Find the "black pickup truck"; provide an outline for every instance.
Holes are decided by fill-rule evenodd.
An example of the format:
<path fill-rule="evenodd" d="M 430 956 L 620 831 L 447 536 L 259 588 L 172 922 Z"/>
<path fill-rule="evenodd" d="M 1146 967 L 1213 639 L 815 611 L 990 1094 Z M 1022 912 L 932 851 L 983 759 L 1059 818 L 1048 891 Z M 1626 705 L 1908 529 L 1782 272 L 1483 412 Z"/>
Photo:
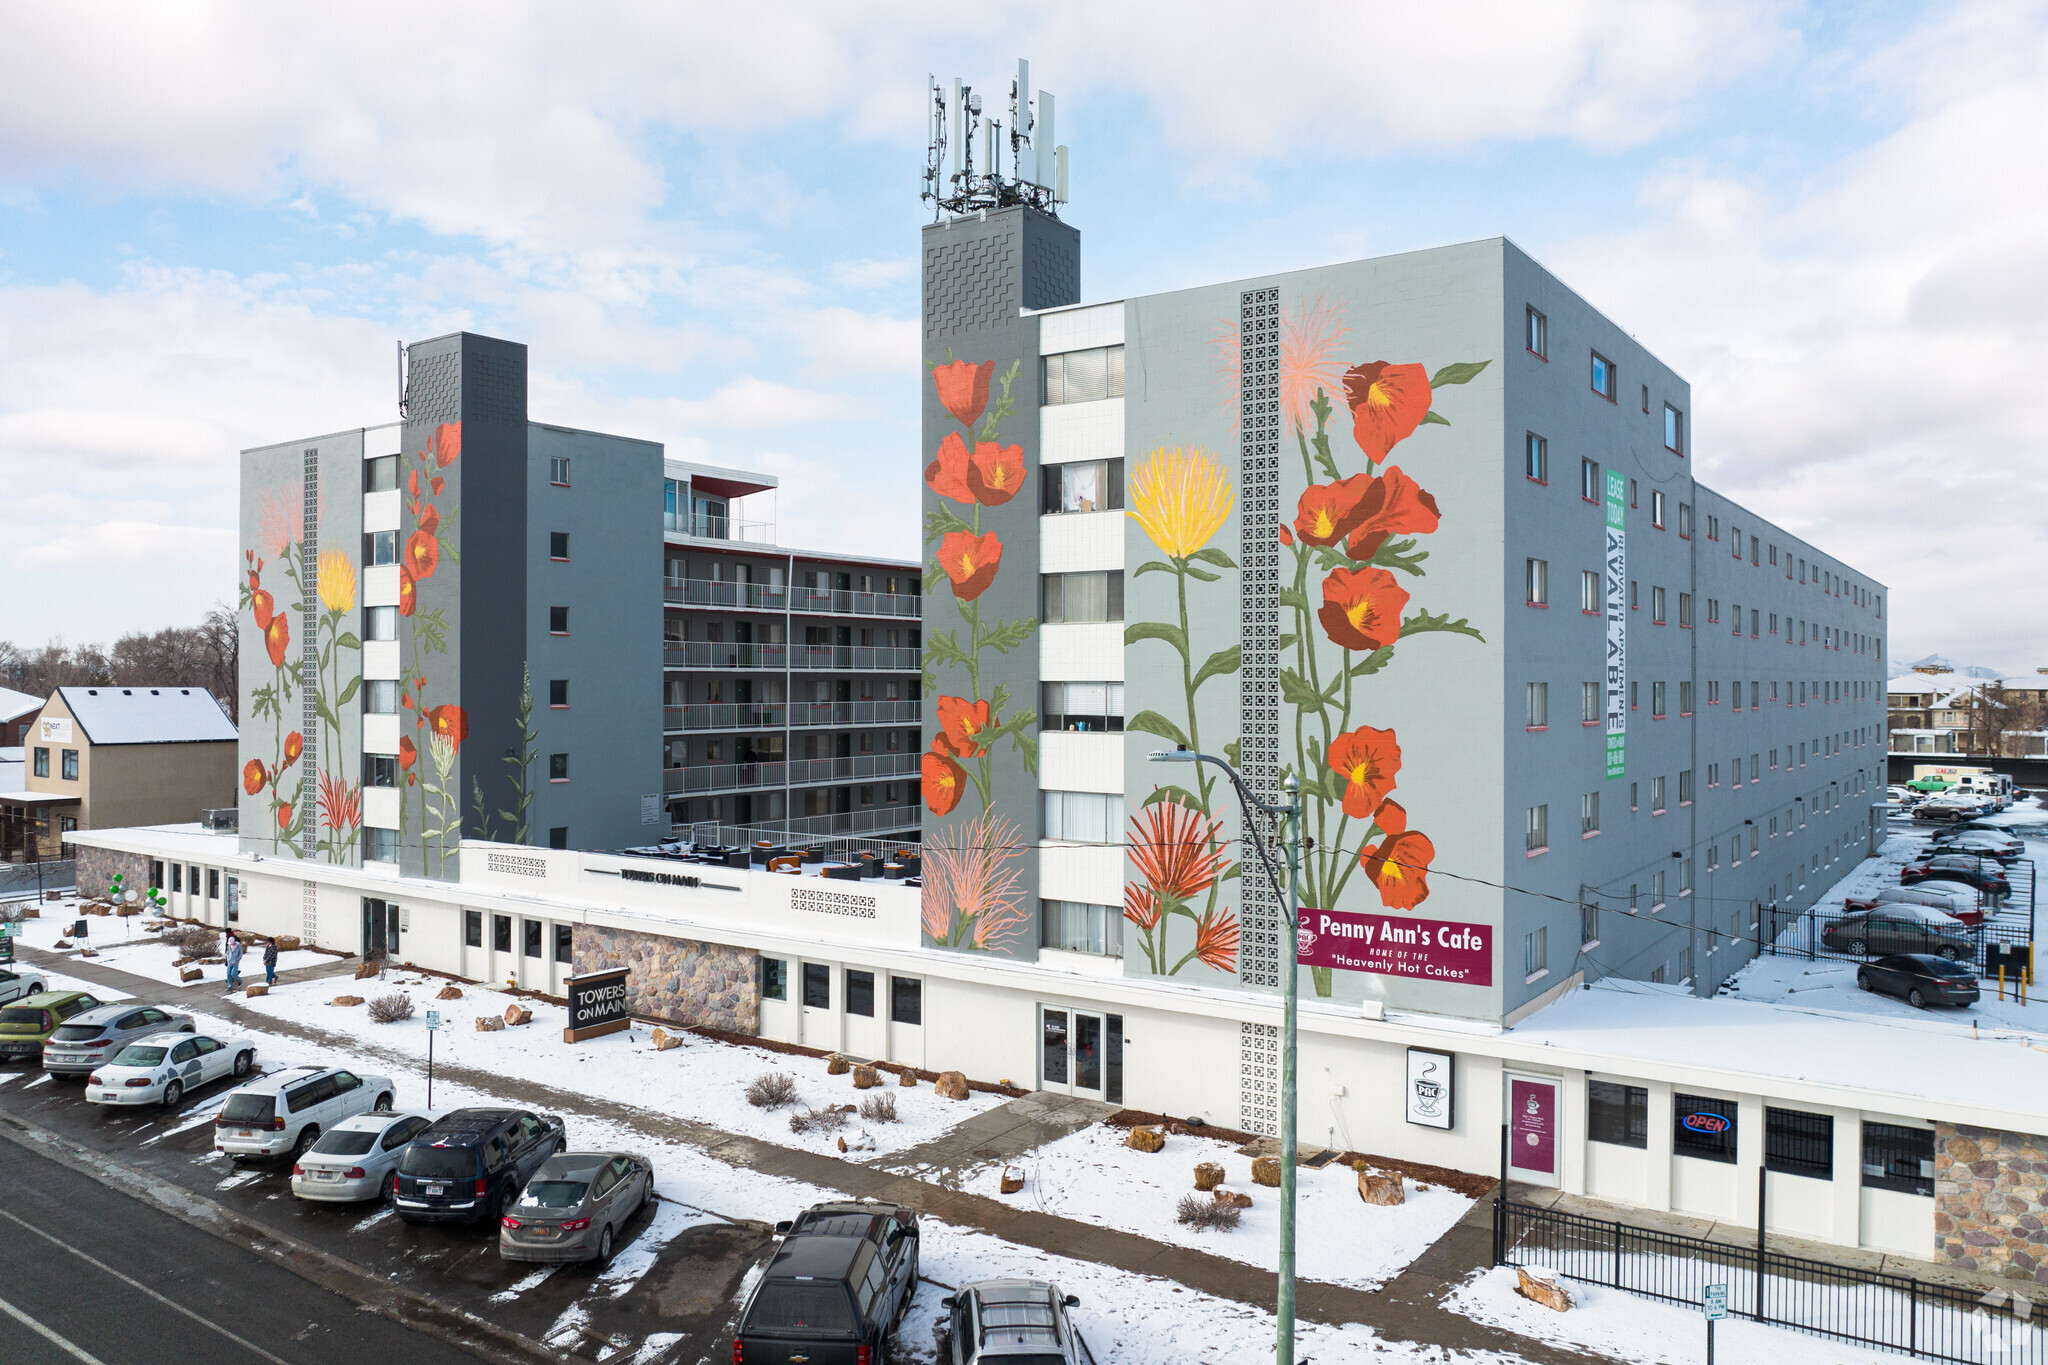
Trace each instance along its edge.
<path fill-rule="evenodd" d="M 920 1236 L 915 1212 L 895 1204 L 864 1200 L 817 1205 L 776 1229 L 783 1237 L 743 1312 L 734 1352 L 735 1365 L 886 1365 L 888 1338 L 916 1293 Z"/>

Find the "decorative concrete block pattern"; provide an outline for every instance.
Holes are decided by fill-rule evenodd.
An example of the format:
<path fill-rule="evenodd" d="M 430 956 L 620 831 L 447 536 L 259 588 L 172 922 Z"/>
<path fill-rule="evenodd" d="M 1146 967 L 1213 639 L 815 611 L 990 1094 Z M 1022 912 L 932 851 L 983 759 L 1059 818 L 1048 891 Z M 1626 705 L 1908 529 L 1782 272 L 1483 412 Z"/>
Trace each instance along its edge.
<path fill-rule="evenodd" d="M 1243 775 L 1252 792 L 1270 803 L 1279 799 L 1279 549 L 1271 528 L 1280 518 L 1279 474 L 1279 290 L 1271 287 L 1240 293 L 1240 508 L 1241 617 L 1240 736 Z M 1240 978 L 1246 986 L 1278 988 L 1281 983 L 1280 955 L 1281 905 L 1264 878 L 1246 874 L 1240 882 L 1243 897 Z M 1256 818 L 1247 810 L 1239 816 L 1244 836 L 1257 838 Z"/>
<path fill-rule="evenodd" d="M 1939 1257 L 1956 1267 L 2048 1284 L 2048 1138 L 1935 1122 L 1935 1225 Z"/>
<path fill-rule="evenodd" d="M 438 353 L 421 352 L 418 356 L 410 356 L 406 400 L 407 420 L 414 423 L 439 423 L 459 420 L 461 414 L 460 373 L 460 354 L 453 349 Z"/>
<path fill-rule="evenodd" d="M 1016 236 L 1006 233 L 998 235 L 964 236 L 929 248 L 924 263 L 926 337 L 950 336 L 971 330 L 1000 325 L 1014 315 L 1016 305 Z"/>
<path fill-rule="evenodd" d="M 876 918 L 879 903 L 875 897 L 817 890 L 801 887 L 791 890 L 791 908 L 806 912 L 842 915 L 870 919 Z"/>
<path fill-rule="evenodd" d="M 751 950 L 597 926 L 577 925 L 572 930 L 572 955 L 575 972 L 584 973 L 624 966 L 627 970 L 628 1008 L 638 1016 L 684 1025 L 702 1025 L 750 1035 L 759 1033 L 759 956 Z"/>
<path fill-rule="evenodd" d="M 93 898 L 106 896 L 112 876 L 117 873 L 123 876 L 124 889 L 143 891 L 149 887 L 149 859 L 140 854 L 106 850 L 82 845 L 73 845 L 76 893 L 81 897 Z"/>
<path fill-rule="evenodd" d="M 1041 240 L 1034 243 L 1035 249 L 1027 254 L 1026 274 L 1023 283 L 1023 306 L 1032 309 L 1060 307 L 1072 304 L 1079 299 L 1079 266 L 1077 241 L 1069 235 L 1050 230 L 1032 234 Z"/>

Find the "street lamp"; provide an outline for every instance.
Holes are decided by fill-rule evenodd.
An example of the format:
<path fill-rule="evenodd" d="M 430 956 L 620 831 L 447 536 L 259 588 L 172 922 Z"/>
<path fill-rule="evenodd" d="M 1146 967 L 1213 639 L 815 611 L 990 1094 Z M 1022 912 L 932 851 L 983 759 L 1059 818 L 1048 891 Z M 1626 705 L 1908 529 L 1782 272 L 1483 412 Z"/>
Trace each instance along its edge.
<path fill-rule="evenodd" d="M 1290 773 L 1281 785 L 1288 798 L 1283 804 L 1269 804 L 1253 794 L 1238 771 L 1219 757 L 1182 749 L 1152 751 L 1150 761 L 1207 763 L 1223 771 L 1246 806 L 1280 818 L 1282 843 L 1287 855 L 1287 881 L 1284 890 L 1267 848 L 1254 828 L 1248 838 L 1283 909 L 1283 950 L 1281 954 L 1284 1010 L 1281 1088 L 1281 1221 L 1278 1274 L 1276 1365 L 1294 1365 L 1296 1228 L 1298 943 L 1298 888 L 1300 853 L 1300 808 L 1297 779 Z"/>

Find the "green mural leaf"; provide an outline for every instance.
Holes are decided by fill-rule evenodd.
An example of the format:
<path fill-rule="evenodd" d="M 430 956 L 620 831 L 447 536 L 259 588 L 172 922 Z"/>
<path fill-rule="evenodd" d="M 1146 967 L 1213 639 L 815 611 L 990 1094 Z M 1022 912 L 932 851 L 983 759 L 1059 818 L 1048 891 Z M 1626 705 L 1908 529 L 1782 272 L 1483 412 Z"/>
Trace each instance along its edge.
<path fill-rule="evenodd" d="M 927 596 L 933 595 L 940 584 L 946 581 L 946 576 L 934 558 L 927 567 L 924 576 L 924 591 Z"/>
<path fill-rule="evenodd" d="M 1198 690 L 1206 680 L 1214 676 L 1237 673 L 1241 667 L 1241 646 L 1233 646 L 1214 652 L 1195 674 L 1191 686 L 1191 690 Z"/>
<path fill-rule="evenodd" d="M 1432 632 L 1446 632 L 1463 634 L 1484 642 L 1483 634 L 1476 628 L 1471 626 L 1465 617 L 1452 622 L 1446 614 L 1432 616 L 1424 610 L 1403 621 L 1401 639 L 1416 634 Z"/>
<path fill-rule="evenodd" d="M 1157 787 L 1140 802 L 1140 810 L 1163 801 L 1169 801 L 1193 809 L 1206 811 L 1204 804 L 1196 794 L 1178 785 L 1167 784 Z"/>
<path fill-rule="evenodd" d="M 1284 632 L 1278 638 L 1278 648 L 1285 649 L 1293 647 L 1299 637 L 1294 632 Z"/>
<path fill-rule="evenodd" d="M 1384 646 L 1372 652 L 1349 668 L 1349 676 L 1353 678 L 1369 676 L 1378 672 L 1392 659 L 1394 652 L 1392 646 Z"/>
<path fill-rule="evenodd" d="M 1433 410 L 1425 414 L 1418 425 L 1429 425 L 1433 424 L 1450 426 L 1449 420 L 1444 418 Z"/>
<path fill-rule="evenodd" d="M 1215 582 L 1221 577 L 1212 571 L 1201 567 L 1193 563 L 1188 563 L 1183 570 L 1187 575 L 1203 582 Z"/>
<path fill-rule="evenodd" d="M 1213 564 L 1226 569 L 1238 569 L 1238 565 L 1228 554 L 1218 548 L 1206 546 L 1193 552 L 1190 558 Z"/>
<path fill-rule="evenodd" d="M 1467 383 L 1486 369 L 1491 361 L 1449 363 L 1438 370 L 1430 379 L 1430 385 L 1432 389 Z"/>
<path fill-rule="evenodd" d="M 334 641 L 335 647 L 356 650 L 360 650 L 363 644 L 353 632 L 345 632 Z"/>
<path fill-rule="evenodd" d="M 1146 709 L 1125 720 L 1125 730 L 1154 734 L 1173 741 L 1177 746 L 1184 748 L 1191 747 L 1189 739 L 1179 726 L 1155 711 Z"/>
<path fill-rule="evenodd" d="M 1290 607 L 1306 613 L 1310 610 L 1310 605 L 1304 591 L 1291 586 L 1282 586 L 1279 593 L 1279 599 L 1282 607 Z"/>
<path fill-rule="evenodd" d="M 1371 563 L 1378 566 L 1400 570 L 1415 576 L 1420 576 L 1425 572 L 1420 566 L 1422 561 L 1428 558 L 1429 551 L 1413 551 L 1417 541 L 1413 538 L 1384 541 L 1374 555 Z"/>
<path fill-rule="evenodd" d="M 943 505 L 937 509 L 926 513 L 924 541 L 927 545 L 949 533 L 972 530 L 971 525 Z"/>
<path fill-rule="evenodd" d="M 1310 408 L 1317 420 L 1317 431 L 1312 443 L 1316 462 L 1330 480 L 1338 480 L 1341 476 L 1333 458 L 1327 428 L 1334 407 L 1327 395 L 1320 388 Z"/>
<path fill-rule="evenodd" d="M 1026 769 L 1035 779 L 1038 774 L 1038 746 L 1035 736 L 1023 733 L 1016 733 L 1011 736 L 1013 747 L 1020 757 Z"/>
<path fill-rule="evenodd" d="M 1300 709 L 1318 713 L 1324 708 L 1325 700 L 1298 672 L 1290 669 L 1281 671 L 1280 678 L 1283 700 Z"/>
<path fill-rule="evenodd" d="M 1335 546 L 1314 548 L 1319 568 L 1327 572 L 1338 568 L 1355 569 L 1360 566 L 1360 562 L 1354 559 Z"/>
<path fill-rule="evenodd" d="M 1005 654 L 1029 638 L 1038 623 L 1032 618 L 1019 618 L 998 624 L 989 634 L 983 636 L 983 643 Z"/>
<path fill-rule="evenodd" d="M 1185 633 L 1177 625 L 1161 622 L 1138 622 L 1126 627 L 1125 642 L 1128 647 L 1146 639 L 1157 639 L 1170 644 L 1186 659 L 1190 658 Z"/>
<path fill-rule="evenodd" d="M 1132 577 L 1140 576 L 1149 572 L 1163 572 L 1170 573 L 1174 572 L 1174 566 L 1168 563 L 1154 560 L 1146 562 L 1132 572 Z"/>
<path fill-rule="evenodd" d="M 346 706 L 354 699 L 363 680 L 359 675 L 351 678 L 337 699 L 337 707 Z"/>
<path fill-rule="evenodd" d="M 926 634 L 923 644 L 927 665 L 964 664 L 968 661 L 957 642 L 957 633 L 953 631 L 933 631 Z"/>
<path fill-rule="evenodd" d="M 1241 749 L 1241 741 L 1237 740 L 1227 741 L 1223 748 L 1226 759 L 1234 766 L 1242 767 Z"/>

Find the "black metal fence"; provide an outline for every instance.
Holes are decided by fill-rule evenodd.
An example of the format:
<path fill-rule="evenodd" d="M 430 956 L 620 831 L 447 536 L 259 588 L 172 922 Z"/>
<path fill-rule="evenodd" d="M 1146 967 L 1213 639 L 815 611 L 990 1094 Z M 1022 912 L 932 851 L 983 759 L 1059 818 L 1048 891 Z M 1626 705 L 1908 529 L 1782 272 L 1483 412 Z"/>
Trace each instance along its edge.
<path fill-rule="evenodd" d="M 1817 904 L 1809 908 L 1762 907 L 1757 918 L 1758 953 L 1818 960 L 1860 961 L 1891 953 L 1951 953 L 1983 975 L 1995 977 L 2002 960 L 2010 977 L 2035 941 L 2034 862 L 2027 858 L 2005 868 L 2013 891 L 1997 902 L 1955 882 L 1921 883 L 1923 887 L 1965 892 L 1975 899 L 1982 922 L 1947 929 L 1888 928 L 1863 922 L 1864 913 L 1836 904 Z M 1916 907 L 1895 906 L 1909 914 Z"/>
<path fill-rule="evenodd" d="M 1497 1200 L 1494 1231 L 1496 1263 L 1544 1266 L 1573 1279 L 1671 1303 L 1699 1306 L 1707 1285 L 1726 1284 L 1730 1314 L 1804 1333 L 1958 1365 L 2048 1365 L 2048 1303 L 2038 1314 L 2029 1298 L 2000 1291 L 1982 1292 L 1760 1250 L 1756 1245 L 1728 1244 Z"/>

